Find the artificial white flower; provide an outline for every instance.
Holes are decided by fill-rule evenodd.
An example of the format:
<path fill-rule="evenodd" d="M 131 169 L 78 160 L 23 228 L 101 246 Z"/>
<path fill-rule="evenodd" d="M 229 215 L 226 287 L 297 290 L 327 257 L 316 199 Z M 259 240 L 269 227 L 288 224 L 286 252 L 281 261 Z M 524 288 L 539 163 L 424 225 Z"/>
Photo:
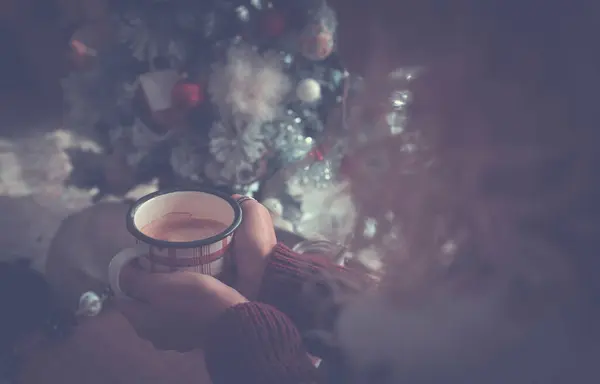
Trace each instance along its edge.
<path fill-rule="evenodd" d="M 260 162 L 267 150 L 263 133 L 259 124 L 251 124 L 247 125 L 242 129 L 235 129 L 235 125 L 227 125 L 222 122 L 216 122 L 211 129 L 209 149 L 216 163 L 206 172 L 215 180 L 225 181 L 245 185 L 257 179 L 260 172 Z"/>
<path fill-rule="evenodd" d="M 281 103 L 291 90 L 291 82 L 287 75 L 283 72 L 280 58 L 272 54 L 262 55 L 246 45 L 235 44 L 229 49 L 226 64 L 220 63 L 214 65 L 208 89 L 213 101 L 219 108 L 222 115 L 230 115 L 236 120 L 240 120 L 249 123 L 262 123 L 272 120 L 276 116 Z"/>
<path fill-rule="evenodd" d="M 218 162 L 222 163 L 231 162 L 235 163 L 248 162 L 254 162 L 262 158 L 267 150 L 263 134 L 259 126 L 255 124 L 247 126 L 237 134 L 233 128 L 221 122 L 216 122 L 211 129 L 210 134 L 210 151 Z"/>

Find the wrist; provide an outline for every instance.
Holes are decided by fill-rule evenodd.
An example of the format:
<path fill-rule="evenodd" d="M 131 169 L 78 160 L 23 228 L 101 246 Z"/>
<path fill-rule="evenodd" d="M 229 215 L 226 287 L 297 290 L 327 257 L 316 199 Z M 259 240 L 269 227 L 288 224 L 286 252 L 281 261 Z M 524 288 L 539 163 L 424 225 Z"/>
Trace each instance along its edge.
<path fill-rule="evenodd" d="M 205 353 L 205 359 L 209 373 L 214 383 L 259 382 L 265 384 L 274 384 L 288 382 L 315 382 L 316 372 L 303 347 L 299 333 L 292 323 L 285 315 L 274 308 L 264 304 L 249 302 L 232 307 L 216 320 L 207 338 Z"/>

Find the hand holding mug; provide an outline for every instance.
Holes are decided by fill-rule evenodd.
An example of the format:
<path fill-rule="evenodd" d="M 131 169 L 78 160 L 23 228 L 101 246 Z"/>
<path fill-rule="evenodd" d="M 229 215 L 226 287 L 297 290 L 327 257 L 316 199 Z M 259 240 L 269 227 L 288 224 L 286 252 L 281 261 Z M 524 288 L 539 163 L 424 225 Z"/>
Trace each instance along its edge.
<path fill-rule="evenodd" d="M 269 211 L 261 204 L 254 199 L 238 195 L 232 196 L 239 204 L 243 212 L 243 219 L 234 236 L 233 251 L 237 273 L 235 287 L 243 294 L 250 299 L 255 299 L 259 290 L 268 255 L 269 255 L 277 242 L 275 231 Z"/>
<path fill-rule="evenodd" d="M 255 200 L 237 195 L 231 197 L 207 190 L 188 190 L 184 191 L 158 192 L 144 197 L 133 205 L 127 218 L 127 227 L 138 241 L 138 247 L 123 250 L 109 264 L 109 279 L 122 311 L 141 337 L 150 340 L 157 348 L 183 351 L 201 347 L 206 327 L 229 307 L 247 301 L 242 294 L 255 298 L 259 289 L 267 257 L 277 242 L 269 211 Z M 241 293 L 217 280 L 233 262 L 237 268 L 234 285 Z"/>
<path fill-rule="evenodd" d="M 119 300 L 119 308 L 141 338 L 151 341 L 156 348 L 164 350 L 190 351 L 202 347 L 209 326 L 228 308 L 247 301 L 240 293 L 210 276 L 188 272 L 149 274 L 132 267 L 127 267 L 123 270 L 122 287 L 133 300 Z"/>
<path fill-rule="evenodd" d="M 135 247 L 122 250 L 110 262 L 108 272 L 111 288 L 117 297 L 123 298 L 127 296 L 120 288 L 121 272 L 125 266 L 134 262 L 142 269 L 151 273 L 166 273 L 185 271 L 219 277 L 226 275 L 231 268 L 231 247 L 234 233 L 242 221 L 242 210 L 233 198 L 220 192 L 203 189 L 186 190 L 160 191 L 145 196 L 132 205 L 126 217 L 127 230 L 135 237 L 137 243 Z"/>

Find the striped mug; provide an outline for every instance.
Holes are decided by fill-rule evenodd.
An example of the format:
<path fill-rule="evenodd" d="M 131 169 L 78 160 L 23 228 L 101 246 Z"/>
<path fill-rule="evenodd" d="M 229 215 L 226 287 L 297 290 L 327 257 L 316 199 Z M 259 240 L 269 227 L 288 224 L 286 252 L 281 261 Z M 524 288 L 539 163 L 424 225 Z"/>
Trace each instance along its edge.
<path fill-rule="evenodd" d="M 234 233 L 242 219 L 242 211 L 238 203 L 231 196 L 209 189 L 177 189 L 179 190 L 158 191 L 145 196 L 133 204 L 126 217 L 127 230 L 136 238 L 136 246 L 122 250 L 111 260 L 108 270 L 110 287 L 117 297 L 126 297 L 120 287 L 120 275 L 124 266 L 131 263 L 136 263 L 138 267 L 149 272 L 165 273 L 179 271 L 190 271 L 220 277 L 232 261 L 229 250 Z"/>

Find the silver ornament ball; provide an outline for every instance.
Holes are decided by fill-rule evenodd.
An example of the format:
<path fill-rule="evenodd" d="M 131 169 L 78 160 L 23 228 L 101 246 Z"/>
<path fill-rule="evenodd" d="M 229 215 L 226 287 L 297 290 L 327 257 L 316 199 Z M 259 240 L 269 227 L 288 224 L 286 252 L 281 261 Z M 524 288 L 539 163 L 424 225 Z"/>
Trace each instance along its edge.
<path fill-rule="evenodd" d="M 307 78 L 300 81 L 296 89 L 296 94 L 298 99 L 306 103 L 312 103 L 316 102 L 320 100 L 322 95 L 321 92 L 321 86 L 317 80 L 311 78 Z"/>
<path fill-rule="evenodd" d="M 96 316 L 102 311 L 103 305 L 103 299 L 99 295 L 92 291 L 88 291 L 83 294 L 80 298 L 78 307 L 77 314 L 90 317 Z"/>

